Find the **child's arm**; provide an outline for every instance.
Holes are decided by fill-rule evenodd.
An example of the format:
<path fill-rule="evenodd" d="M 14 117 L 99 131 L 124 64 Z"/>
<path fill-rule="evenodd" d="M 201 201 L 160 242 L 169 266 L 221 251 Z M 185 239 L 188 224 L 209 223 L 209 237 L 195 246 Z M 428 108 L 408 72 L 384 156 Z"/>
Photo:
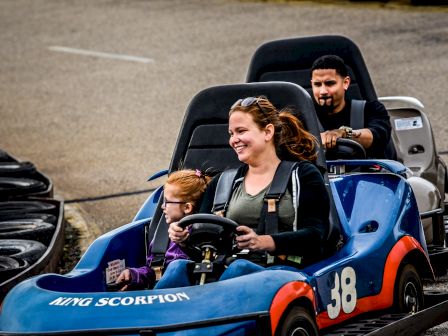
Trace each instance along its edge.
<path fill-rule="evenodd" d="M 120 290 L 136 289 L 141 288 L 152 287 L 155 281 L 155 273 L 150 266 L 154 256 L 151 251 L 153 246 L 152 241 L 148 248 L 149 253 L 147 257 L 146 263 L 144 266 L 136 268 L 128 268 L 122 272 L 118 278 L 117 277 L 116 283 L 121 283 L 124 285 Z"/>

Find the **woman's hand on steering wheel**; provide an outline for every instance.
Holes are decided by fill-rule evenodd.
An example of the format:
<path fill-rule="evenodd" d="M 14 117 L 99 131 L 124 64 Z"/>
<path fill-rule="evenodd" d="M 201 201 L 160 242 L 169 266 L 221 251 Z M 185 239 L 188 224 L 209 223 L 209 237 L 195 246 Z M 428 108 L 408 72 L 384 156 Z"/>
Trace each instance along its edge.
<path fill-rule="evenodd" d="M 264 251 L 271 252 L 275 250 L 275 243 L 270 235 L 259 235 L 252 229 L 246 226 L 242 225 L 236 228 L 238 236 L 236 237 L 237 247 L 240 249 L 248 249 L 251 251 Z"/>
<path fill-rule="evenodd" d="M 189 232 L 188 228 L 182 228 L 178 226 L 178 222 L 174 222 L 170 224 L 168 230 L 169 239 L 175 243 L 180 244 L 184 242 L 188 237 L 189 236 Z"/>

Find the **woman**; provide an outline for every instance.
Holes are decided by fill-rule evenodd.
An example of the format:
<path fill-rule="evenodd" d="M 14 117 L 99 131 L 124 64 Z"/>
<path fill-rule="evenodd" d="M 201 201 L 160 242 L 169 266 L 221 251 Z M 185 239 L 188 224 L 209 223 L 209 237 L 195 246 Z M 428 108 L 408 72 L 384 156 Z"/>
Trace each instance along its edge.
<path fill-rule="evenodd" d="M 229 144 L 235 151 L 239 160 L 245 164 L 238 172 L 234 181 L 243 180 L 232 192 L 230 201 L 224 215 L 240 224 L 236 240 L 238 248 L 256 254 L 265 253 L 267 257 L 266 263 L 261 262 L 257 258 L 257 263 L 244 259 L 238 259 L 229 265 L 219 280 L 223 280 L 265 269 L 261 264 L 268 264 L 268 269 L 296 269 L 321 259 L 323 243 L 328 230 L 329 200 L 322 175 L 313 163 L 317 156 L 316 150 L 317 142 L 313 135 L 306 131 L 299 120 L 287 110 L 279 111 L 264 97 L 249 97 L 237 101 L 229 111 Z M 278 232 L 267 234 L 260 229 L 260 221 L 265 195 L 271 184 L 281 160 L 298 161 L 291 175 L 299 179 L 291 178 L 290 185 L 278 203 Z M 188 261 L 180 260 L 172 263 L 167 269 L 163 280 L 155 287 L 162 288 L 186 286 L 190 284 L 185 272 Z M 189 230 L 183 230 L 174 223 L 169 226 L 169 235 L 172 241 L 179 243 L 187 241 Z M 217 177 L 210 184 L 204 196 L 204 202 L 200 212 L 210 211 L 217 182 Z"/>

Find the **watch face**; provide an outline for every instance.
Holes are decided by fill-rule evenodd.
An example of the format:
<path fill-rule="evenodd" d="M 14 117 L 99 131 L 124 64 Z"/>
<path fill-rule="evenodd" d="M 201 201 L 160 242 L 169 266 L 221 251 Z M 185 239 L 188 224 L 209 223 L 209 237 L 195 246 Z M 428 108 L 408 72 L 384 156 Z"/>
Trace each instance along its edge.
<path fill-rule="evenodd" d="M 341 126 L 340 129 L 343 130 L 344 130 L 345 134 L 345 138 L 352 138 L 353 134 L 353 129 L 350 127 L 345 126 Z"/>

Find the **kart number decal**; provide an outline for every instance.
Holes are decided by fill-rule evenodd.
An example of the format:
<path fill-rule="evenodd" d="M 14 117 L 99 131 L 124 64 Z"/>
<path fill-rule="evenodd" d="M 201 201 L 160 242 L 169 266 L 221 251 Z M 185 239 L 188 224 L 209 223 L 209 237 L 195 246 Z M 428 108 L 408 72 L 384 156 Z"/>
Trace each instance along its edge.
<path fill-rule="evenodd" d="M 421 128 L 423 127 L 422 118 L 420 117 L 409 117 L 411 118 L 407 118 L 395 119 L 395 128 L 397 131 L 414 129 Z"/>
<path fill-rule="evenodd" d="M 342 307 L 342 311 L 347 314 L 352 313 L 356 306 L 357 295 L 356 288 L 356 273 L 352 267 L 347 267 L 342 270 L 339 280 L 339 274 L 336 272 L 334 276 L 334 285 L 331 291 L 331 303 L 327 305 L 327 312 L 330 319 L 336 319 L 339 315 Z"/>

